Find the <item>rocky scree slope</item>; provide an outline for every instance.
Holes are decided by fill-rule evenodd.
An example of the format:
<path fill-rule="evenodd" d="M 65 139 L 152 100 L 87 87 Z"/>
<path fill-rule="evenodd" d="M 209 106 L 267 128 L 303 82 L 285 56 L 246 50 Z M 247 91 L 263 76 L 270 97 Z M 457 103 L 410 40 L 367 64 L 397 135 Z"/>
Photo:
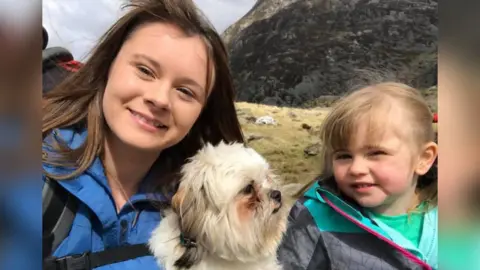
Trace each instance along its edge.
<path fill-rule="evenodd" d="M 281 106 L 305 106 L 320 97 L 341 95 L 354 85 L 361 82 L 365 76 L 359 69 L 368 69 L 390 74 L 396 79 L 423 90 L 437 84 L 437 45 L 438 27 L 437 0 L 259 0 L 247 14 L 223 33 L 223 38 L 227 45 L 230 55 L 230 63 L 238 93 L 238 101 L 243 101 Z"/>

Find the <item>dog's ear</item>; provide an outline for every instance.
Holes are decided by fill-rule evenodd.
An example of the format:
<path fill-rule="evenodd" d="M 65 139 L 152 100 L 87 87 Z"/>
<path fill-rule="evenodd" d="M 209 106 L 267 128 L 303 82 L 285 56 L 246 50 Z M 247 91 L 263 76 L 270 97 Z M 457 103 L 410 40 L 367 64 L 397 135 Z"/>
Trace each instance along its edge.
<path fill-rule="evenodd" d="M 172 199 L 172 207 L 175 213 L 180 214 L 180 210 L 185 196 L 185 187 L 184 189 L 181 185 L 176 192 Z"/>
<path fill-rule="evenodd" d="M 198 215 L 198 213 L 204 213 L 206 209 L 205 206 L 204 201 L 198 198 L 199 194 L 191 194 L 195 191 L 186 186 L 180 186 L 172 199 L 172 210 L 180 216 L 180 230 L 183 235 L 190 237 L 194 240 L 200 234 L 202 221 L 198 219 L 203 219 L 203 215 Z M 181 256 L 175 261 L 174 266 L 180 269 L 189 269 L 194 265 L 199 263 L 203 257 L 204 253 L 203 246 L 198 243 L 194 246 L 190 247 L 184 247 L 184 250 Z"/>
<path fill-rule="evenodd" d="M 174 266 L 178 268 L 179 269 L 188 269 L 197 264 L 201 261 L 204 254 L 204 250 L 202 246 L 198 245 L 197 246 L 185 249 L 185 252 L 182 254 L 180 258 L 175 261 Z"/>
<path fill-rule="evenodd" d="M 183 218 L 190 212 L 192 211 L 196 212 L 205 210 L 205 207 L 201 199 L 198 194 L 193 194 L 194 192 L 197 193 L 189 187 L 181 185 L 175 194 L 172 199 L 172 207 L 175 212 Z"/>
<path fill-rule="evenodd" d="M 198 218 L 203 219 L 205 215 L 199 215 L 199 213 L 206 213 L 207 209 L 206 202 L 202 193 L 186 185 L 181 185 L 175 194 L 172 199 L 172 208 L 175 213 L 180 217 L 180 223 L 181 229 L 183 233 L 193 237 L 196 237 L 201 230 L 200 225 L 203 222 Z"/>

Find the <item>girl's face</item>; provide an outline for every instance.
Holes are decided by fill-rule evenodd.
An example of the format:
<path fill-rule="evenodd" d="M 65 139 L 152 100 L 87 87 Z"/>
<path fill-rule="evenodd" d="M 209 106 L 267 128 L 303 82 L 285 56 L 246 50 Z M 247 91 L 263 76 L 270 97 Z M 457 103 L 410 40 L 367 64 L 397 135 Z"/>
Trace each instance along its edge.
<path fill-rule="evenodd" d="M 333 154 L 333 172 L 339 189 L 346 195 L 353 199 L 362 206 L 380 214 L 393 215 L 404 214 L 412 204 L 415 197 L 416 179 L 415 174 L 426 172 L 422 162 L 426 161 L 423 155 L 415 155 L 411 144 L 404 141 L 393 128 L 388 128 L 381 138 L 373 144 L 368 140 L 368 125 L 359 125 L 358 131 L 352 138 L 349 149 L 340 149 Z"/>
<path fill-rule="evenodd" d="M 185 137 L 199 116 L 207 98 L 207 49 L 201 38 L 196 36 L 188 37 L 176 26 L 164 23 L 151 23 L 139 27 L 124 43 L 111 67 L 103 99 L 103 109 L 105 120 L 114 136 L 125 144 L 137 149 L 158 152 L 176 144 Z"/>

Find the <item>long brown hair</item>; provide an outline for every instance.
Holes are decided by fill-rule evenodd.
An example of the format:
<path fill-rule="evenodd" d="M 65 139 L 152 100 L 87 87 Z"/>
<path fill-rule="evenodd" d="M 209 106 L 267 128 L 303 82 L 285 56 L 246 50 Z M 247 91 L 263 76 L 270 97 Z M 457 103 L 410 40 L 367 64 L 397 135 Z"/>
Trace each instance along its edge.
<path fill-rule="evenodd" d="M 124 42 L 139 26 L 150 23 L 161 22 L 174 24 L 183 30 L 189 36 L 199 35 L 207 46 L 210 68 L 207 80 L 207 88 L 211 89 L 211 93 L 199 117 L 187 136 L 176 145 L 164 150 L 152 168 L 160 165 L 162 174 L 176 173 L 185 160 L 201 148 L 204 142 L 210 142 L 216 144 L 222 140 L 229 142 L 233 141 L 244 142 L 243 136 L 236 113 L 234 102 L 235 98 L 233 84 L 228 64 L 227 52 L 219 35 L 195 6 L 191 0 L 132 0 L 130 4 L 123 7 L 131 9 L 115 23 L 102 37 L 83 67 L 45 95 L 43 103 L 43 111 L 42 134 L 43 138 L 60 128 L 74 128 L 78 127 L 87 130 L 87 137 L 81 148 L 71 149 L 57 137 L 49 146 L 44 141 L 44 146 L 51 148 L 55 155 L 49 156 L 44 152 L 42 159 L 45 164 L 56 166 L 73 167 L 73 173 L 61 175 L 53 175 L 43 172 L 49 177 L 56 180 L 62 180 L 74 177 L 84 172 L 92 163 L 96 157 L 103 154 L 106 125 L 103 116 L 101 104 L 111 65 Z"/>

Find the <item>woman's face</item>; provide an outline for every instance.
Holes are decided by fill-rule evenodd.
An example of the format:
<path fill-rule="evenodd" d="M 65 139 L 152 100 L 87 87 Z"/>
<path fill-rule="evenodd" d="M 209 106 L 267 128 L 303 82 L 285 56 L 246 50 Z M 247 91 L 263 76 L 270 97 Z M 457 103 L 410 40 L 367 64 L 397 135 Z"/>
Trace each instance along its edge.
<path fill-rule="evenodd" d="M 161 151 L 176 144 L 184 138 L 198 118 L 207 98 L 207 52 L 205 44 L 199 36 L 188 37 L 176 26 L 164 23 L 151 23 L 139 27 L 124 43 L 111 67 L 103 99 L 103 111 L 106 122 L 115 137 L 129 146 L 146 151 Z"/>

